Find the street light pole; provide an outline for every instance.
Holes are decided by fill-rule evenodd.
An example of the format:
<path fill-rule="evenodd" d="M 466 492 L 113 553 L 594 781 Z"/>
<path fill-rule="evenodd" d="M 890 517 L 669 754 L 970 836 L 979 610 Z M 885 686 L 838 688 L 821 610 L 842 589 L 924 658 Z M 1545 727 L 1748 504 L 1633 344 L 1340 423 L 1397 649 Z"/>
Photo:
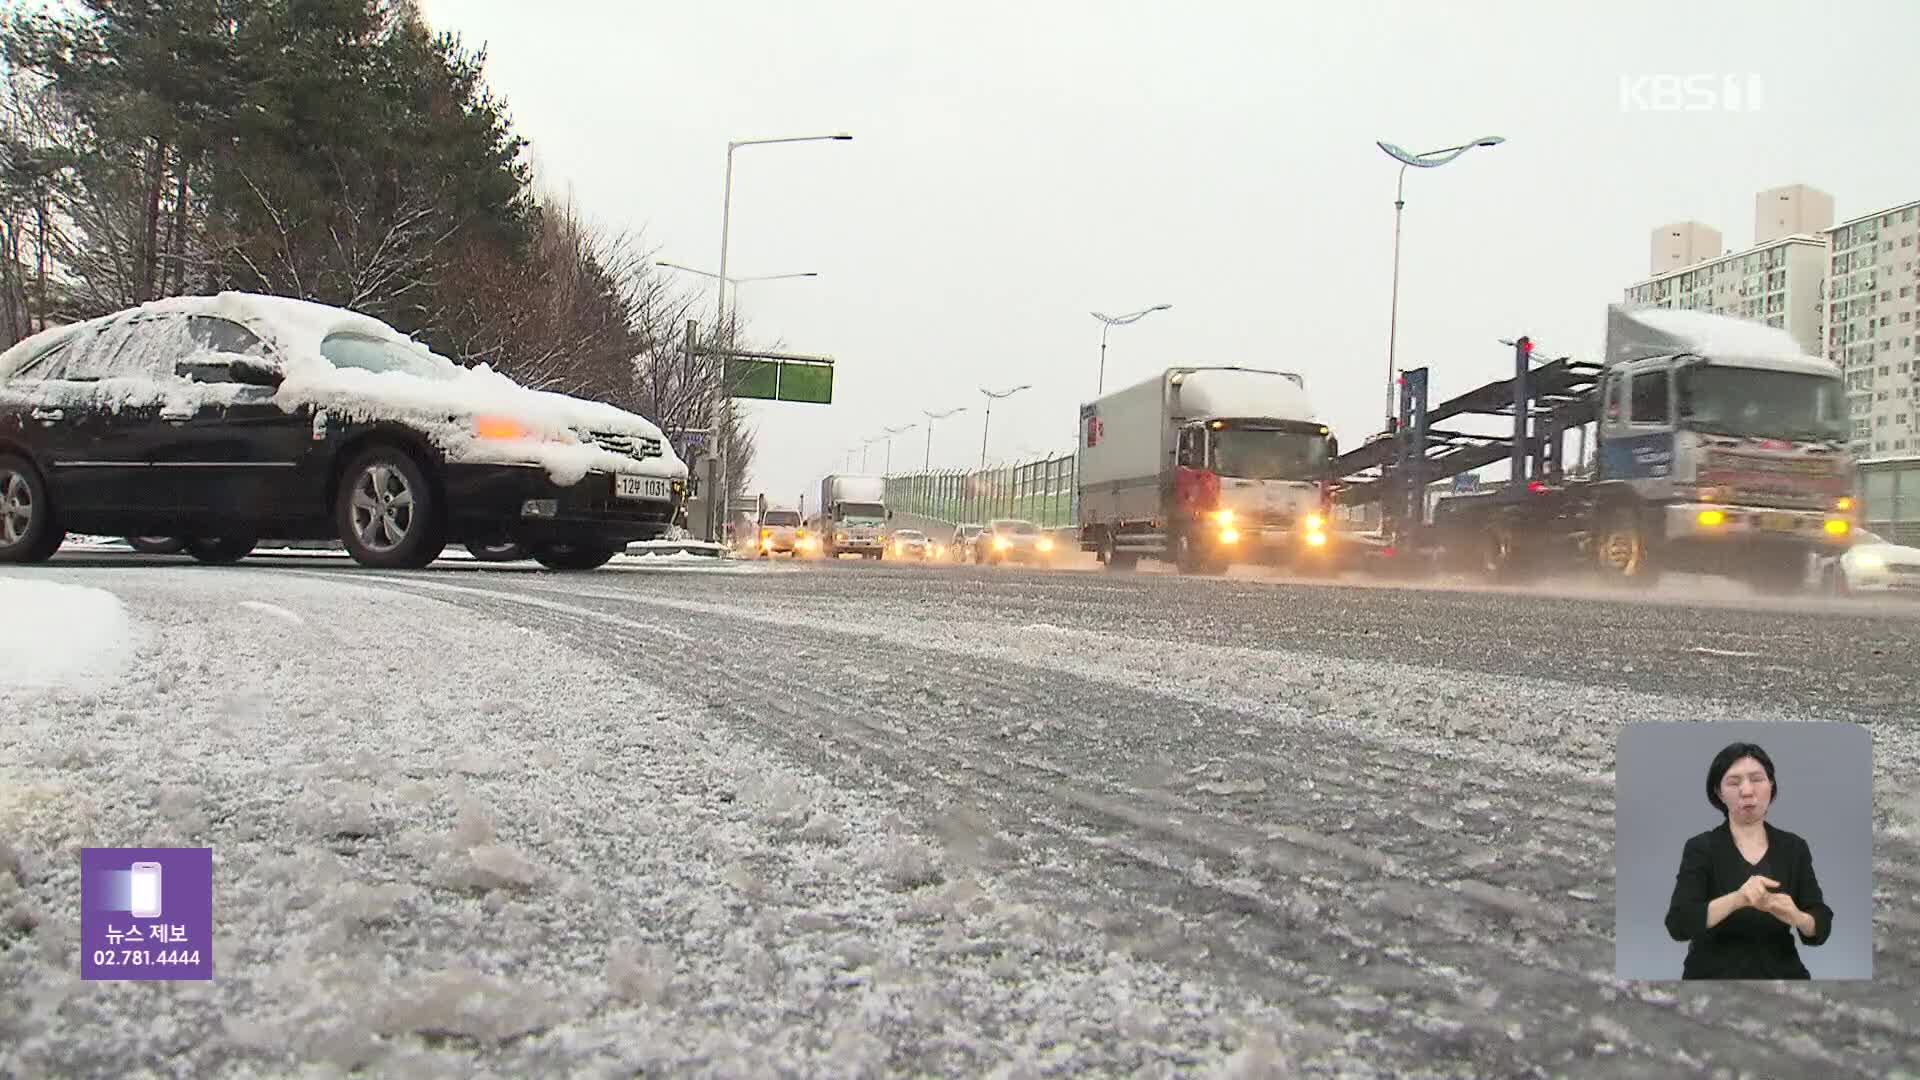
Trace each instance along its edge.
<path fill-rule="evenodd" d="M 1023 384 L 1005 391 L 997 392 L 981 388 L 980 392 L 986 397 L 986 407 L 983 425 L 982 446 L 980 464 L 982 471 L 986 468 L 988 437 L 990 428 L 991 408 L 994 401 L 1006 398 L 1026 389 L 1031 388 L 1031 384 Z"/>
<path fill-rule="evenodd" d="M 726 335 L 728 309 L 727 302 L 727 270 L 730 234 L 731 183 L 735 150 L 744 146 L 817 141 L 849 141 L 853 137 L 845 132 L 831 135 L 729 141 L 727 148 L 723 201 L 722 239 L 716 286 L 717 293 L 715 337 L 722 346 L 730 346 L 730 335 Z M 709 537 L 714 536 L 719 522 L 724 520 L 728 474 L 728 439 L 717 435 L 714 457 L 716 479 L 713 503 L 721 508 L 710 526 Z M 718 359 L 712 425 L 718 433 L 723 430 L 723 418 L 729 410 L 731 393 L 726 381 L 727 365 L 723 354 Z M 710 516 L 715 506 L 709 505 Z"/>
<path fill-rule="evenodd" d="M 1154 312 L 1171 309 L 1171 304 L 1162 304 L 1118 317 L 1111 317 L 1098 312 L 1090 313 L 1103 323 L 1100 358 L 1099 377 L 1097 385 L 1096 397 L 1104 391 L 1104 371 L 1107 348 L 1107 335 L 1112 326 L 1130 324 Z"/>
<path fill-rule="evenodd" d="M 886 464 L 882 475 L 891 478 L 891 441 L 894 436 L 908 432 L 919 425 L 910 424 L 902 426 L 883 429 L 886 446 Z"/>
<path fill-rule="evenodd" d="M 1397 308 L 1404 195 L 1404 178 L 1408 167 L 1432 168 L 1449 163 L 1475 147 L 1494 147 L 1505 141 L 1501 136 L 1488 136 L 1467 143 L 1417 155 L 1410 154 L 1395 145 L 1382 142 L 1375 143 L 1388 155 L 1401 163 L 1396 186 L 1395 215 L 1389 349 L 1386 371 L 1385 395 L 1386 431 L 1395 430 L 1397 413 L 1394 400 L 1397 336 Z"/>

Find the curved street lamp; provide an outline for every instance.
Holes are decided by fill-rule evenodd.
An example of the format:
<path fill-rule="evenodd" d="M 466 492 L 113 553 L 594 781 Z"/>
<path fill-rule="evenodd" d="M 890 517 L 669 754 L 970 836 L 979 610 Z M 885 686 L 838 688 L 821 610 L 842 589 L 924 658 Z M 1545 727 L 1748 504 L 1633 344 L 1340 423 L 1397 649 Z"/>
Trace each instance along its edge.
<path fill-rule="evenodd" d="M 1397 305 L 1400 258 L 1401 226 L 1404 204 L 1404 178 L 1408 167 L 1433 168 L 1448 164 L 1473 148 L 1497 146 L 1505 141 L 1501 136 L 1485 136 L 1467 143 L 1421 154 L 1413 154 L 1393 144 L 1377 140 L 1376 145 L 1393 159 L 1401 162 L 1396 189 L 1392 298 L 1389 349 L 1386 370 L 1386 431 L 1395 429 L 1397 411 L 1394 404 L 1394 378 L 1397 337 Z"/>
<path fill-rule="evenodd" d="M 1032 388 L 1031 384 L 1023 384 L 1004 391 L 992 391 L 981 387 L 980 391 L 986 398 L 986 410 L 983 425 L 981 460 L 980 469 L 985 470 L 991 414 L 991 407 L 994 401 L 1004 399 L 1024 390 Z"/>
<path fill-rule="evenodd" d="M 1107 347 L 1107 335 L 1112 326 L 1130 324 L 1154 312 L 1171 309 L 1171 304 L 1161 304 L 1150 308 L 1117 317 L 1108 316 L 1099 312 L 1090 312 L 1094 317 L 1103 322 L 1100 359 L 1099 378 L 1097 385 L 1096 396 L 1104 392 L 1104 370 Z"/>

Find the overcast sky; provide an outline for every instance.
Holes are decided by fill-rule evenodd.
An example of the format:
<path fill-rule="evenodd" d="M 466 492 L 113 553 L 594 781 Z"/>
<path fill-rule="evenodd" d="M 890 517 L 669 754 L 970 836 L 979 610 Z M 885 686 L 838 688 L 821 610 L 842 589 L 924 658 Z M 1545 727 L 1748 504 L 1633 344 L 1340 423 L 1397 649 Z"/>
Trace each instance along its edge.
<path fill-rule="evenodd" d="M 754 404 L 761 449 L 752 489 L 790 503 L 883 427 L 925 422 L 921 411 L 968 406 L 935 429 L 934 466 L 972 466 L 981 456 L 982 387 L 1034 386 L 993 409 L 990 459 L 1070 449 L 1079 402 L 1094 396 L 1101 326 L 1088 312 L 1174 306 L 1110 334 L 1107 387 L 1137 381 L 1171 364 L 1238 364 L 1298 371 L 1345 446 L 1357 446 L 1383 419 L 1396 170 L 1375 139 L 1423 152 L 1494 133 L 1508 141 L 1433 170 L 1408 170 L 1401 280 L 1399 366 L 1431 366 L 1438 397 L 1502 374 L 1511 358 L 1495 339 L 1530 332 L 1545 351 L 1598 358 L 1606 305 L 1648 272 L 1649 233 L 1659 223 L 1696 218 L 1720 229 L 1730 250 L 1752 243 L 1755 192 L 1800 181 L 1833 193 L 1841 220 L 1920 197 L 1920 145 L 1911 123 L 1920 95 L 1920 3 L 1858 0 L 1839 6 L 1777 2 L 1554 4 L 980 2 L 946 6 L 877 2 L 426 0 L 429 21 L 488 48 L 490 83 L 506 97 L 546 185 L 569 187 L 589 214 L 643 231 L 665 259 L 717 270 L 725 149 L 728 140 L 850 131 L 855 141 L 744 148 L 736 156 L 729 272 L 736 277 L 816 270 L 820 278 L 742 284 L 738 307 L 755 335 L 838 360 L 835 405 Z M 1695 74 L 1762 87 L 1757 108 L 1668 111 L 1622 107 L 1622 76 Z M 925 427 L 893 441 L 895 471 L 920 465 Z"/>

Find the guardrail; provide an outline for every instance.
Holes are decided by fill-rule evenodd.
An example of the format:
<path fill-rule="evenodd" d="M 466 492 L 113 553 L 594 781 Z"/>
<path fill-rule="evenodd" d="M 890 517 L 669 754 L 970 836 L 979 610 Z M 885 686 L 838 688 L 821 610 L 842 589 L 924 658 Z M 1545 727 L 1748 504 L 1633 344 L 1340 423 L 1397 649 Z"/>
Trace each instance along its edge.
<path fill-rule="evenodd" d="M 982 523 L 997 518 L 1020 518 L 1050 529 L 1069 528 L 1077 523 L 1076 456 L 1069 454 L 982 470 L 918 472 L 887 477 L 887 506 L 923 519 L 947 524 Z"/>

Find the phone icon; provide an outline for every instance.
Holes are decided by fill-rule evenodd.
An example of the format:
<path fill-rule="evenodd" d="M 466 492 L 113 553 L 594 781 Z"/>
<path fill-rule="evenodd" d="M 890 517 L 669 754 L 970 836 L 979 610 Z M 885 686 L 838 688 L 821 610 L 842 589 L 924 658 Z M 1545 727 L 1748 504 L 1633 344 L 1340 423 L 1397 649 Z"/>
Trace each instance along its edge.
<path fill-rule="evenodd" d="M 130 871 L 130 913 L 137 918 L 157 918 L 162 914 L 161 889 L 162 865 L 157 862 L 134 862 Z"/>

